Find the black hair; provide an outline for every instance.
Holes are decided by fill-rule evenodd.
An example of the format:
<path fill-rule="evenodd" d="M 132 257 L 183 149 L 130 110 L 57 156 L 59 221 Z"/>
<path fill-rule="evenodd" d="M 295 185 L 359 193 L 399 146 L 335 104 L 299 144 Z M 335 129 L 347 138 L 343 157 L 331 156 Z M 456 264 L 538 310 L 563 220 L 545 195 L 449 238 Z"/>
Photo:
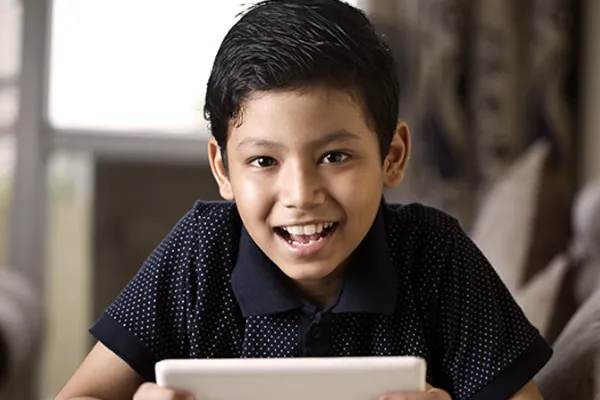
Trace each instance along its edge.
<path fill-rule="evenodd" d="M 265 0 L 248 9 L 227 33 L 217 53 L 207 86 L 204 113 L 213 135 L 220 147 L 224 158 L 230 123 L 237 123 L 242 113 L 243 103 L 254 93 L 274 90 L 301 89 L 320 84 L 348 91 L 362 105 L 370 127 L 377 133 L 382 159 L 387 155 L 398 120 L 400 93 L 400 87 L 395 59 L 391 50 L 362 11 L 344 2 L 337 0 Z"/>

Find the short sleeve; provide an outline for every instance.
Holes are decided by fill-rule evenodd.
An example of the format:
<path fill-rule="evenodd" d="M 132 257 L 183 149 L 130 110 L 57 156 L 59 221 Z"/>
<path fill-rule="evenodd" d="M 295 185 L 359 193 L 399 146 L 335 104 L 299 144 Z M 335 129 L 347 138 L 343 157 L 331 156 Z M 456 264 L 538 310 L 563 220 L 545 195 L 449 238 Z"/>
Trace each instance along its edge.
<path fill-rule="evenodd" d="M 536 328 L 532 326 L 486 258 L 456 222 L 450 228 L 447 262 L 440 277 L 439 290 L 438 317 L 443 356 L 440 373 L 453 399 L 484 399 L 488 400 L 509 398 L 530 381 L 549 359 L 553 353 Z"/>
<path fill-rule="evenodd" d="M 146 381 L 154 381 L 154 366 L 157 361 L 168 358 L 180 358 L 187 354 L 187 310 L 190 304 L 189 293 L 191 271 L 198 257 L 197 230 L 197 217 L 193 210 L 186 214 L 151 254 L 137 273 L 89 331 L 91 334 L 125 361 Z"/>

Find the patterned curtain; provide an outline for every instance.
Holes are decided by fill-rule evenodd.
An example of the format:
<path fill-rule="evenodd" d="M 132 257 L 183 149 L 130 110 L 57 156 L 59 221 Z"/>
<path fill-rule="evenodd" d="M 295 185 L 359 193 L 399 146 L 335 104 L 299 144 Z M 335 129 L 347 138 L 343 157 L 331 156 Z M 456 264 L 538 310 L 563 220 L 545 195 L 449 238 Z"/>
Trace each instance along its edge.
<path fill-rule="evenodd" d="M 465 227 L 469 227 L 476 214 L 478 204 L 489 187 L 538 139 L 543 138 L 551 142 L 554 177 L 568 186 L 575 174 L 576 113 L 575 72 L 579 40 L 576 29 L 580 5 L 578 0 L 363 0 L 357 2 L 367 13 L 393 46 L 401 60 L 399 72 L 407 87 L 401 110 L 401 117 L 409 123 L 413 137 L 413 152 L 407 178 L 401 188 L 388 194 L 388 198 L 404 202 L 416 200 L 442 208 L 459 218 Z"/>

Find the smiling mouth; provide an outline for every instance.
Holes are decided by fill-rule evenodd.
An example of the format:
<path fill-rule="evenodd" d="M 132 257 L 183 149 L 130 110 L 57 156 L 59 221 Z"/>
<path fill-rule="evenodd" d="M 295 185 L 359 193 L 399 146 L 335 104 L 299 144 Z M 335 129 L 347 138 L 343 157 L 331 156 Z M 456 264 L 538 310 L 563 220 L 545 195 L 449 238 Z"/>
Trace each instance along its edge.
<path fill-rule="evenodd" d="M 274 231 L 285 240 L 294 246 L 307 246 L 319 242 L 333 234 L 339 224 L 336 221 L 323 224 L 306 225 L 300 226 L 295 226 L 275 227 Z"/>

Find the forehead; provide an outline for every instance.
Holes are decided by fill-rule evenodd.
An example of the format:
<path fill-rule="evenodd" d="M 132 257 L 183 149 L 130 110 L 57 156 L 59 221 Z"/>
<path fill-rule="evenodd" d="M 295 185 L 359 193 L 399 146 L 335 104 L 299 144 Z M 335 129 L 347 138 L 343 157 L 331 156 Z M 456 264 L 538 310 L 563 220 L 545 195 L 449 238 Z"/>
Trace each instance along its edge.
<path fill-rule="evenodd" d="M 299 143 L 316 140 L 323 136 L 336 132 L 348 132 L 358 137 L 374 137 L 374 132 L 369 128 L 363 108 L 352 94 L 346 91 L 325 87 L 318 86 L 297 90 L 284 90 L 255 93 L 243 105 L 238 121 L 232 125 L 229 137 L 229 142 L 234 145 L 246 140 L 249 136 L 260 139 L 288 143 Z"/>

